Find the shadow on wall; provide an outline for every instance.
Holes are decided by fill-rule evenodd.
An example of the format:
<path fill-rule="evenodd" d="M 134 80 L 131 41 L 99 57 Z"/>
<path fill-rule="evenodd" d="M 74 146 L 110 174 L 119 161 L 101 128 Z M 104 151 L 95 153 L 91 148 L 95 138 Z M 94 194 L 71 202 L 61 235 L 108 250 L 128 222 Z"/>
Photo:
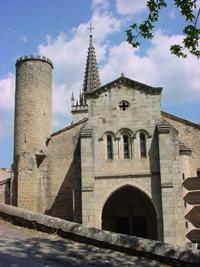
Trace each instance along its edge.
<path fill-rule="evenodd" d="M 5 204 L 10 204 L 10 194 L 11 194 L 10 190 L 10 186 L 11 182 L 9 177 L 8 179 L 1 181 L 0 182 L 0 203 Z"/>
<path fill-rule="evenodd" d="M 81 209 L 82 211 L 81 204 L 81 181 L 80 148 L 80 142 L 78 139 L 78 141 L 75 148 L 72 161 L 63 181 L 61 185 L 57 195 L 50 209 L 46 210 L 45 214 L 49 215 L 63 219 L 80 223 L 82 222 Z"/>
<path fill-rule="evenodd" d="M 5 185 L 5 204 L 10 204 L 10 196 L 11 192 L 10 189 L 11 181 L 9 180 Z"/>

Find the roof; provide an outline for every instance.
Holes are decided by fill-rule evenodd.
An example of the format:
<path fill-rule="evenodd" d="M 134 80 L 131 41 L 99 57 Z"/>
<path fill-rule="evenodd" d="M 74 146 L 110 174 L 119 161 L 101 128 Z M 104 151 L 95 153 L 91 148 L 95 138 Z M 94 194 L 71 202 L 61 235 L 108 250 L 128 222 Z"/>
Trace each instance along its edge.
<path fill-rule="evenodd" d="M 145 93 L 152 94 L 160 94 L 162 90 L 162 87 L 153 87 L 139 82 L 126 77 L 122 74 L 121 77 L 117 78 L 117 79 L 98 88 L 97 89 L 90 92 L 86 92 L 86 97 L 92 97 L 97 96 L 103 92 L 104 92 L 110 89 L 111 88 L 116 87 L 122 84 L 125 85 L 127 85 L 132 88 L 136 89 Z"/>
<path fill-rule="evenodd" d="M 161 114 L 166 118 L 167 118 L 183 123 L 187 125 L 192 126 L 198 129 L 200 129 L 200 124 L 195 123 L 185 119 L 179 117 L 163 111 L 161 111 Z"/>
<path fill-rule="evenodd" d="M 75 123 L 65 127 L 51 134 L 50 137 L 52 137 L 59 134 L 71 129 L 81 124 L 85 123 L 88 119 L 89 118 L 85 118 Z"/>

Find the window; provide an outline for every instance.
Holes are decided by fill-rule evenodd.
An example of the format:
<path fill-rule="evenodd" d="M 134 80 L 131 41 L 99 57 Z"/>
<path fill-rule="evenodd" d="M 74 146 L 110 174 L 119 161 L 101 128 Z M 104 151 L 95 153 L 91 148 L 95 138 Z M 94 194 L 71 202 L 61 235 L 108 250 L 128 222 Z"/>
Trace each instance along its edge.
<path fill-rule="evenodd" d="M 197 169 L 197 177 L 200 177 L 200 169 Z"/>
<path fill-rule="evenodd" d="M 108 135 L 107 136 L 107 158 L 109 159 L 113 159 L 113 143 L 112 136 Z"/>
<path fill-rule="evenodd" d="M 146 157 L 147 156 L 146 153 L 146 138 L 144 133 L 140 133 L 140 153 L 141 157 Z"/>
<path fill-rule="evenodd" d="M 125 100 L 121 100 L 123 101 L 120 101 L 119 106 L 120 110 L 124 111 L 128 109 L 129 105 L 129 102 Z"/>
<path fill-rule="evenodd" d="M 123 142 L 124 156 L 125 159 L 129 159 L 130 157 L 129 141 L 129 139 L 128 135 L 123 135 Z"/>

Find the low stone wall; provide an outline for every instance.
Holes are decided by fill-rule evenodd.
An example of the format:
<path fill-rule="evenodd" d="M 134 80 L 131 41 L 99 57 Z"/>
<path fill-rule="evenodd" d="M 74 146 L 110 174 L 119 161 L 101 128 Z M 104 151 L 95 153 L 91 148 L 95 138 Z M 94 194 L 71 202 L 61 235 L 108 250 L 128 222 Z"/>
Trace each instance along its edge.
<path fill-rule="evenodd" d="M 83 243 L 91 244 L 95 246 L 107 248 L 119 251 L 136 256 L 138 256 L 156 260 L 160 262 L 165 263 L 171 266 L 200 266 L 200 252 L 184 248 L 178 247 L 157 241 L 119 234 L 93 228 L 86 227 L 82 225 L 57 218 L 33 212 L 12 206 L 0 204 L 0 217 L 17 225 L 31 228 L 50 233 L 56 233 L 62 237 L 74 240 Z"/>

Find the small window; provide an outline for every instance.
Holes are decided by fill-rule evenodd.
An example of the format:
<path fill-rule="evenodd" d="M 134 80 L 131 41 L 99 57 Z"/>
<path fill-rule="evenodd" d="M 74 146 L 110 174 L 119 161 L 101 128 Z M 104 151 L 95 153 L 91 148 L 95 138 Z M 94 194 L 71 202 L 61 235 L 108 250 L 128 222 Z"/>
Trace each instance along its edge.
<path fill-rule="evenodd" d="M 119 106 L 120 110 L 124 111 L 128 109 L 129 105 L 129 102 L 125 100 L 121 100 L 123 101 L 120 101 Z"/>
<path fill-rule="evenodd" d="M 147 156 L 146 149 L 146 138 L 144 133 L 140 133 L 140 153 L 141 157 L 146 157 Z"/>
<path fill-rule="evenodd" d="M 200 177 L 200 169 L 197 169 L 197 177 Z"/>
<path fill-rule="evenodd" d="M 112 136 L 108 135 L 107 138 L 107 158 L 109 159 L 113 159 L 113 143 Z"/>
<path fill-rule="evenodd" d="M 124 157 L 125 159 L 129 159 L 130 157 L 129 142 L 129 137 L 127 135 L 123 135 L 123 143 L 124 153 Z"/>

